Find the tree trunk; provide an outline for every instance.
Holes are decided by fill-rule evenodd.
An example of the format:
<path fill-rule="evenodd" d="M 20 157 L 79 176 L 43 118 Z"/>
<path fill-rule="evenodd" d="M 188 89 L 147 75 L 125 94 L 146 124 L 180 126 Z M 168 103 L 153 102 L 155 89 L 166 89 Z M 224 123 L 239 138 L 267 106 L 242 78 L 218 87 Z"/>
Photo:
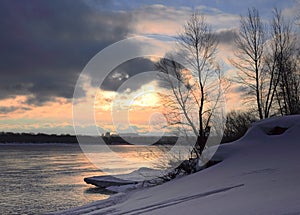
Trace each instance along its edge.
<path fill-rule="evenodd" d="M 197 143 L 197 148 L 199 151 L 199 155 L 201 156 L 204 149 L 207 141 L 207 137 L 199 135 L 197 137 L 197 141 L 196 145 Z"/>

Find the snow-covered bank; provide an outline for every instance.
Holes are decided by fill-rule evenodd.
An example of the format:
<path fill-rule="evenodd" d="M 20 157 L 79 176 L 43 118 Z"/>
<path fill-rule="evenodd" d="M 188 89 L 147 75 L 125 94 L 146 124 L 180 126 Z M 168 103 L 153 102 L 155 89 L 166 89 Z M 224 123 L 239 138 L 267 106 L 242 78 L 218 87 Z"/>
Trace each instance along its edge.
<path fill-rule="evenodd" d="M 101 201 L 62 213 L 65 214 L 163 214 L 167 215 L 182 214 L 283 214 L 300 214 L 300 163 L 299 159 L 300 149 L 300 115 L 280 118 L 274 118 L 255 123 L 243 138 L 230 144 L 222 145 L 215 156 L 215 157 L 224 161 L 212 167 L 191 175 L 171 181 L 161 185 L 141 190 L 132 191 L 126 194 L 118 194 L 107 200 Z"/>

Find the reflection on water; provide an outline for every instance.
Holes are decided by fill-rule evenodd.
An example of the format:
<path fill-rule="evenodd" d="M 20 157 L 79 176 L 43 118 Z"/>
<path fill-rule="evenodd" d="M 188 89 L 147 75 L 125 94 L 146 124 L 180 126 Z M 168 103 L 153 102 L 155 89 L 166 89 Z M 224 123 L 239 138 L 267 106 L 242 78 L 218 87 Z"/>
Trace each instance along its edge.
<path fill-rule="evenodd" d="M 84 177 L 89 177 L 102 174 L 104 173 L 94 166 L 85 156 L 78 145 L 72 144 L 16 144 L 10 145 L 0 144 L 0 194 L 0 214 L 39 214 L 66 209 L 83 205 L 98 200 L 108 198 L 112 193 L 102 189 L 88 185 L 83 181 Z M 143 166 L 145 161 L 155 159 L 161 155 L 162 151 L 156 147 L 134 146 L 110 146 L 111 151 L 100 150 L 97 154 L 100 163 L 99 167 L 103 169 L 108 167 L 109 171 L 117 174 L 127 172 Z M 129 164 L 125 164 L 116 157 L 120 156 L 130 161 Z"/>
<path fill-rule="evenodd" d="M 158 161 L 164 150 L 166 150 L 166 147 L 142 146 L 133 145 L 113 146 L 106 147 L 99 145 L 90 145 L 84 150 L 89 159 L 90 158 L 97 167 L 103 171 L 108 174 L 126 174 L 143 167 L 153 168 L 153 164 Z"/>
<path fill-rule="evenodd" d="M 39 214 L 47 212 L 61 210 L 82 205 L 101 199 L 107 198 L 112 193 L 99 193 L 102 191 L 84 183 L 83 178 L 96 175 L 101 175 L 101 171 L 92 165 L 87 159 L 81 151 L 80 147 L 76 145 L 22 145 L 0 145 L 0 194 L 0 214 Z"/>

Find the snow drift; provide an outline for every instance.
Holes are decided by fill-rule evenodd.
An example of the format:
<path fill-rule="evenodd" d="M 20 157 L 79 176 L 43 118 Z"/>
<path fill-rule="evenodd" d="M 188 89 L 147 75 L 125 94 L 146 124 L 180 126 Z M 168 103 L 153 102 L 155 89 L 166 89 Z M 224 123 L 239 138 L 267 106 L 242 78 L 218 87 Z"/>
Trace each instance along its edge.
<path fill-rule="evenodd" d="M 300 214 L 300 140 L 300 115 L 268 119 L 255 123 L 248 131 L 244 137 L 239 140 L 229 144 L 222 145 L 213 158 L 223 160 L 220 163 L 197 173 L 154 187 L 134 190 L 125 194 L 120 193 L 107 200 L 96 202 L 92 204 L 69 210 L 60 214 L 108 214 L 112 215 L 123 214 L 163 214 L 167 215 L 182 214 L 239 214 Z"/>

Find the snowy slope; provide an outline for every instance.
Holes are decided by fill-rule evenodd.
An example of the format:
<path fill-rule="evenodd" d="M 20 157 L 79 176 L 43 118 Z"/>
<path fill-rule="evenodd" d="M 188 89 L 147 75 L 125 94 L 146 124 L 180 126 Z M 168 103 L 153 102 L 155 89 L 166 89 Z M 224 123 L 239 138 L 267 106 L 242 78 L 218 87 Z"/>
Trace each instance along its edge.
<path fill-rule="evenodd" d="M 161 214 L 169 215 L 180 214 L 202 214 L 206 215 L 211 214 L 283 214 L 300 214 L 300 115 L 280 118 L 274 118 L 258 122 L 252 126 L 244 137 L 238 141 L 221 146 L 215 157 L 222 159 L 222 162 L 214 166 L 194 174 L 154 187 L 130 192 L 124 195 L 120 194 L 108 200 L 96 202 L 92 204 L 65 212 L 65 214 Z M 276 126 L 288 128 L 282 135 L 267 135 Z"/>

